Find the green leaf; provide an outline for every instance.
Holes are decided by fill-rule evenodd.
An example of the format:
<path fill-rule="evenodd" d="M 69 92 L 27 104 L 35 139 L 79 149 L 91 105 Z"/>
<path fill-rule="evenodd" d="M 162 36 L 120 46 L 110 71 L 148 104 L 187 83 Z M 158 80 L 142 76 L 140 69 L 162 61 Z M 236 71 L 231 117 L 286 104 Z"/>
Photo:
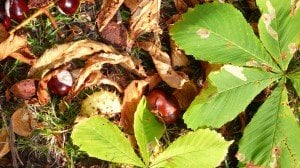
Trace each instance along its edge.
<path fill-rule="evenodd" d="M 299 10 L 300 9 L 296 10 L 296 6 L 297 1 L 285 0 L 257 0 L 257 4 L 260 8 L 262 12 L 262 15 L 259 21 L 258 27 L 259 29 L 260 38 L 266 48 L 275 60 L 281 67 L 283 71 L 287 70 L 289 63 L 297 49 L 299 45 L 300 39 L 300 14 Z"/>
<path fill-rule="evenodd" d="M 182 21 L 178 21 L 171 29 L 170 34 L 180 48 L 182 48 L 187 54 L 192 55 L 197 59 L 205 60 L 214 63 L 231 64 L 239 66 L 253 66 L 266 67 L 271 70 L 279 72 L 279 68 L 257 38 L 249 25 L 245 20 L 242 14 L 230 4 L 209 3 L 207 4 L 197 6 L 193 9 L 191 9 L 183 15 Z"/>
<path fill-rule="evenodd" d="M 244 135 L 240 141 L 239 146 L 239 152 L 238 156 L 244 163 L 249 164 L 266 167 L 289 167 L 293 168 L 300 167 L 300 150 L 299 146 L 300 142 L 300 128 L 289 106 L 287 91 L 282 81 L 281 84 L 278 85 L 269 98 L 265 101 L 244 131 Z"/>
<path fill-rule="evenodd" d="M 157 119 L 154 114 L 151 113 L 147 105 L 147 102 L 145 97 L 143 97 L 139 103 L 134 118 L 134 131 L 138 146 L 144 161 L 147 166 L 149 165 L 149 162 L 151 147 L 154 147 L 156 144 L 156 140 L 159 140 L 163 134 L 165 130 L 165 128 L 163 124 L 157 120 Z"/>
<path fill-rule="evenodd" d="M 235 118 L 240 112 L 244 111 L 248 104 L 265 88 L 280 77 L 276 74 L 252 68 L 246 68 L 238 67 L 230 65 L 224 65 L 221 70 L 213 73 L 208 76 L 213 85 L 217 88 L 217 92 L 213 92 L 210 90 L 216 90 L 209 87 L 209 91 L 204 91 L 200 95 L 196 97 L 190 106 L 185 113 L 183 118 L 188 127 L 194 129 L 194 130 L 200 127 L 205 127 L 205 126 L 218 128 L 227 122 Z"/>
<path fill-rule="evenodd" d="M 225 157 L 227 153 L 227 150 L 232 141 L 230 142 L 225 141 L 222 136 L 214 131 L 207 129 L 200 129 L 194 132 L 190 132 L 185 135 L 180 137 L 169 146 L 163 153 L 159 154 L 150 167 L 155 168 L 162 168 L 160 167 L 169 168 L 196 167 L 213 168 L 218 166 Z"/>
<path fill-rule="evenodd" d="M 300 71 L 293 73 L 288 75 L 288 77 L 291 81 L 299 97 L 300 95 Z"/>
<path fill-rule="evenodd" d="M 127 140 L 124 135 L 119 129 L 119 128 L 106 119 L 98 116 L 95 116 L 80 122 L 74 127 L 71 137 L 75 145 L 79 146 L 81 150 L 86 151 L 90 156 L 98 158 L 104 160 L 112 162 L 128 164 L 137 165 L 135 166 L 145 167 L 145 166 L 139 157 L 135 153 L 129 142 Z"/>

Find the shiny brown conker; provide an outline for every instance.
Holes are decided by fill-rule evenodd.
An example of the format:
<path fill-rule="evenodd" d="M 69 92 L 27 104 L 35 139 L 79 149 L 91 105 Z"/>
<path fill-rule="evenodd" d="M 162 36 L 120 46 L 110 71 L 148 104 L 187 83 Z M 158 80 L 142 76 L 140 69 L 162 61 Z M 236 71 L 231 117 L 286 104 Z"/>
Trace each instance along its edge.
<path fill-rule="evenodd" d="M 75 13 L 78 8 L 80 4 L 80 0 L 59 0 L 57 3 L 58 8 L 60 12 L 67 15 L 71 15 Z"/>
<path fill-rule="evenodd" d="M 63 70 L 60 72 L 55 76 L 50 79 L 48 83 L 48 87 L 51 93 L 52 93 L 56 95 L 64 96 L 68 94 L 71 88 L 73 83 L 73 79 L 71 74 L 70 72 L 66 70 Z"/>
<path fill-rule="evenodd" d="M 29 12 L 29 10 L 27 2 L 24 0 L 6 0 L 5 5 L 5 7 L 6 15 L 10 18 L 16 21 L 21 22 L 25 19 L 26 16 Z"/>
<path fill-rule="evenodd" d="M 162 121 L 167 124 L 171 124 L 176 122 L 180 117 L 180 108 L 178 103 L 175 97 L 171 95 L 167 95 L 164 91 L 157 89 L 153 90 L 152 90 L 147 97 L 148 102 L 151 112 L 157 115 L 161 121 Z"/>

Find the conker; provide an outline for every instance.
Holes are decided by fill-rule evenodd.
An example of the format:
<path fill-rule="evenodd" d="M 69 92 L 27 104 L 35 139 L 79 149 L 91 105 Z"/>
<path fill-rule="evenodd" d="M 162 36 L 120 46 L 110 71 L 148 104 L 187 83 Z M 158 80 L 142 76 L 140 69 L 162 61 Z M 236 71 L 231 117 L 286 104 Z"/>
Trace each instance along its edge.
<path fill-rule="evenodd" d="M 75 13 L 78 8 L 80 4 L 80 0 L 59 0 L 57 3 L 58 8 L 60 12 L 67 15 L 71 15 Z"/>
<path fill-rule="evenodd" d="M 169 124 L 175 123 L 179 118 L 180 116 L 180 108 L 178 102 L 175 97 L 171 95 L 167 95 L 164 91 L 157 89 L 153 90 L 152 90 L 147 97 L 148 102 L 151 112 L 155 114 L 159 117 L 159 119 L 163 121 L 164 123 Z"/>
<path fill-rule="evenodd" d="M 71 74 L 70 72 L 66 70 L 63 70 L 60 72 L 55 76 L 50 79 L 48 83 L 48 87 L 51 93 L 55 94 L 56 95 L 64 96 L 67 95 L 71 88 L 73 83 L 73 79 Z"/>
<path fill-rule="evenodd" d="M 11 22 L 9 17 L 8 17 L 4 11 L 0 11 L 0 23 L 4 26 L 6 30 L 9 30 Z"/>
<path fill-rule="evenodd" d="M 25 18 L 26 16 L 29 12 L 29 10 L 27 2 L 24 0 L 6 0 L 5 5 L 5 7 L 6 15 L 12 19 L 18 21 L 18 22 L 22 22 Z"/>

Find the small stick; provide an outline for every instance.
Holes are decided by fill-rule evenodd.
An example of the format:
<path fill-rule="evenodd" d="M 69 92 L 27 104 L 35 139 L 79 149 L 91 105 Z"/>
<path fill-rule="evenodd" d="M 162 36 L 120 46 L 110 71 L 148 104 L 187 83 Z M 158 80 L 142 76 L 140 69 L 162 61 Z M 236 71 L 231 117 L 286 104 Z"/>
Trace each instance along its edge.
<path fill-rule="evenodd" d="M 25 20 L 13 29 L 10 32 L 9 30 L 9 34 L 12 34 L 16 32 L 16 31 L 20 29 L 26 25 L 32 20 L 38 16 L 44 13 L 46 12 L 44 11 L 46 11 L 53 6 L 54 6 L 56 1 L 55 1 L 53 2 L 52 2 L 46 6 L 41 8 L 33 14 L 30 16 Z"/>
<path fill-rule="evenodd" d="M 44 12 L 44 13 L 49 19 L 54 29 L 58 29 L 58 25 L 56 21 L 55 20 L 55 19 L 51 14 L 47 8 Z"/>

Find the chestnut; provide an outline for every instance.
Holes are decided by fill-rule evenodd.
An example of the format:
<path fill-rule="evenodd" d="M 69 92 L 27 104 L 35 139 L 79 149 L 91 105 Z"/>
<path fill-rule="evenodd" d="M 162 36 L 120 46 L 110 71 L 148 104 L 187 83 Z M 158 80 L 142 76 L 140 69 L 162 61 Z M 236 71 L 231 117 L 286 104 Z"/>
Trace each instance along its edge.
<path fill-rule="evenodd" d="M 176 122 L 179 119 L 180 115 L 180 109 L 179 104 L 175 97 L 171 95 L 167 95 L 164 91 L 157 89 L 153 90 L 152 90 L 147 97 L 147 102 L 148 100 L 149 107 L 152 113 L 156 114 L 159 118 L 160 120 L 167 124 L 171 124 Z"/>
<path fill-rule="evenodd" d="M 48 84 L 47 84 L 50 91 L 52 93 L 56 95 L 64 96 L 67 95 L 71 88 L 73 83 L 73 79 L 71 74 L 70 72 L 66 70 L 61 70 L 57 75 L 53 77 L 49 80 Z"/>
<path fill-rule="evenodd" d="M 60 12 L 66 15 L 71 15 L 75 13 L 78 8 L 80 4 L 80 0 L 59 0 L 57 3 L 58 8 Z"/>
<path fill-rule="evenodd" d="M 26 16 L 29 12 L 29 10 L 27 2 L 24 0 L 6 0 L 5 5 L 5 7 L 6 15 L 12 19 L 18 21 L 18 22 L 22 22 L 25 18 Z"/>

